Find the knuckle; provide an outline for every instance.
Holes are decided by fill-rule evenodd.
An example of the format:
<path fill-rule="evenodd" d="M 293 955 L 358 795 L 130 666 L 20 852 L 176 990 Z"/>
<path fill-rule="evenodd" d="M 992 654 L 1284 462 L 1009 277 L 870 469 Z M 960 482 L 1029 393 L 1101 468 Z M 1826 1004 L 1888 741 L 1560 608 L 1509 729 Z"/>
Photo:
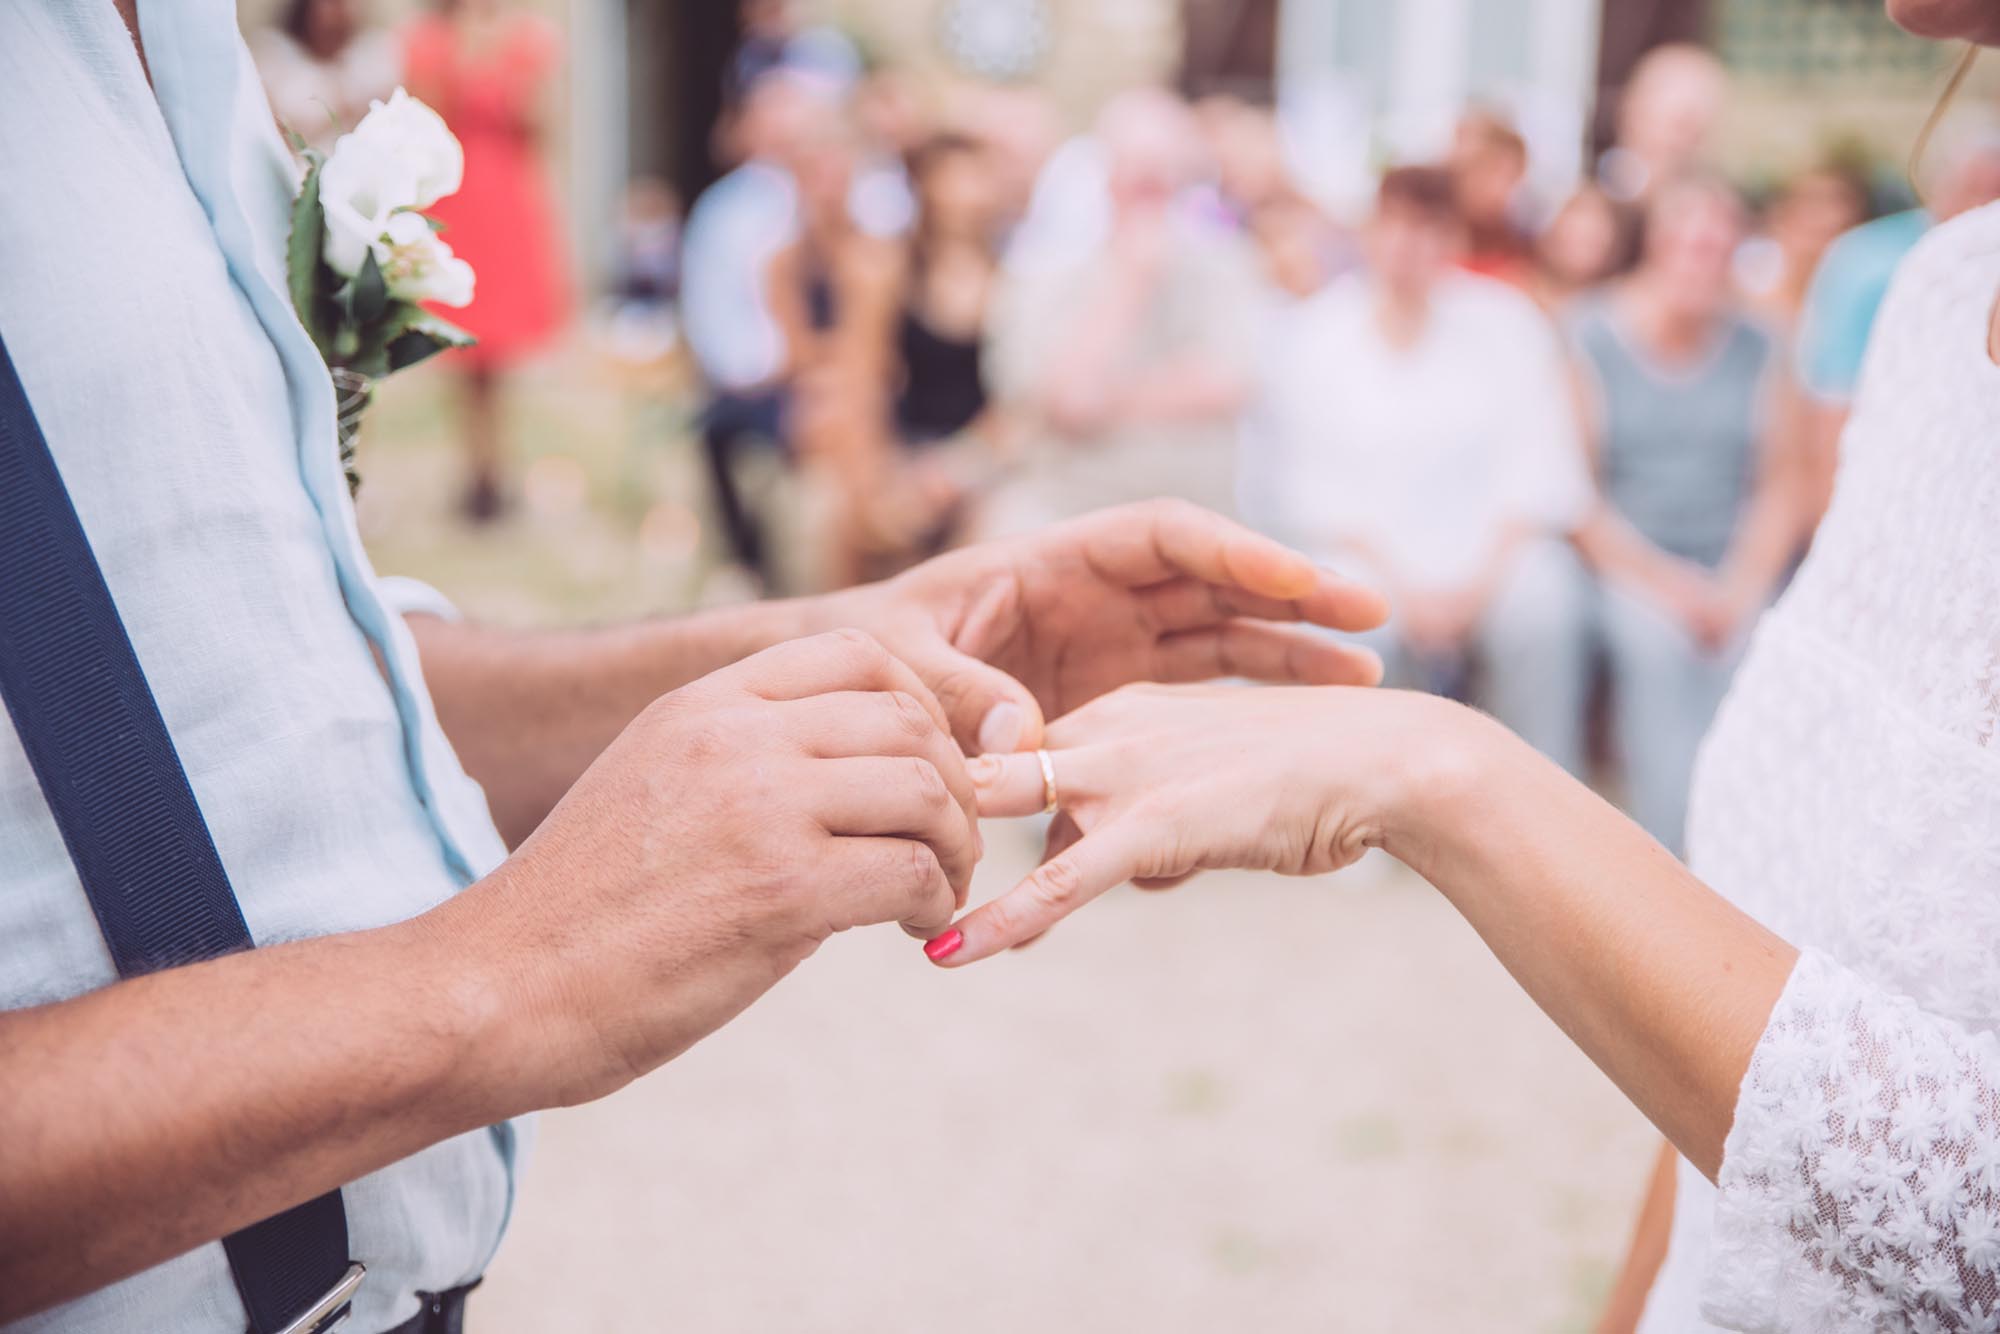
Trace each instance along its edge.
<path fill-rule="evenodd" d="M 887 658 L 887 652 L 871 634 L 858 628 L 844 627 L 830 632 L 828 636 L 838 651 L 858 666 L 870 666 L 880 663 Z"/>
<path fill-rule="evenodd" d="M 904 886 L 913 903 L 922 904 L 933 887 L 942 879 L 943 871 L 935 853 L 927 844 L 909 840 L 904 853 Z"/>
<path fill-rule="evenodd" d="M 917 738 L 926 737 L 934 730 L 935 724 L 928 711 L 915 696 L 903 690 L 888 691 L 888 698 L 898 726 L 909 736 Z"/>
<path fill-rule="evenodd" d="M 914 757 L 907 762 L 911 780 L 919 797 L 927 807 L 935 808 L 952 802 L 950 791 L 940 771 L 928 758 Z"/>
<path fill-rule="evenodd" d="M 1067 858 L 1059 857 L 1042 865 L 1029 878 L 1037 899 L 1051 908 L 1066 909 L 1074 904 L 1082 889 L 1081 877 L 1075 864 Z"/>

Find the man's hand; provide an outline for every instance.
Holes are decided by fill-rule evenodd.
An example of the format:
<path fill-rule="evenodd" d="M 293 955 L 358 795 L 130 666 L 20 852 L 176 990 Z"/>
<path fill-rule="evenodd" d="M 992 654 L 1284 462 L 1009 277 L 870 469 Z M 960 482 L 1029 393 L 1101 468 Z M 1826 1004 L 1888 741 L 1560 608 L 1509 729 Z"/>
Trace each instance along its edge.
<path fill-rule="evenodd" d="M 899 922 L 914 935 L 936 935 L 962 903 L 979 848 L 972 786 L 935 700 L 914 674 L 864 634 L 850 630 L 780 645 L 664 697 L 634 719 L 502 870 L 438 910 L 492 960 L 496 987 L 523 1001 L 526 1051 L 512 1054 L 534 1082 L 529 1103 L 571 1102 L 601 1095 L 664 1062 L 734 1016 L 838 930 L 869 923 Z"/>
<path fill-rule="evenodd" d="M 1182 500 L 1157 500 L 1107 509 L 1026 537 L 980 545 L 939 557 L 885 583 L 825 598 L 816 609 L 826 624 L 861 626 L 910 665 L 937 694 L 957 739 L 970 751 L 1011 751 L 1039 746 L 1045 722 L 1129 681 L 1187 682 L 1234 676 L 1297 684 L 1373 684 L 1381 666 L 1368 650 L 1337 643 L 1297 622 L 1355 632 L 1381 624 L 1388 612 L 1382 596 L 1315 567 L 1308 558 Z"/>
<path fill-rule="evenodd" d="M 745 1007 L 837 929 L 893 920 L 926 937 L 941 931 L 962 898 L 978 850 L 971 783 L 930 691 L 871 639 L 851 631 L 780 645 L 655 701 L 627 726 L 517 854 L 492 875 L 428 912 L 384 927 L 268 946 L 117 983 L 66 1001 L 1 1013 L 0 1182 L 0 1325 L 119 1279 L 449 1138 L 524 1111 L 604 1094 L 675 1055 Z"/>

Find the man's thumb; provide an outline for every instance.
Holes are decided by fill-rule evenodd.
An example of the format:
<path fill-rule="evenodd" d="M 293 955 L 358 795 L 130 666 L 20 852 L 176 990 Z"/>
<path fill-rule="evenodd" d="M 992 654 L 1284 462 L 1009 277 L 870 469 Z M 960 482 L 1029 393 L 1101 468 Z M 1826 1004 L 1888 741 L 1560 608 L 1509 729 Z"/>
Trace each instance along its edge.
<path fill-rule="evenodd" d="M 1044 725 L 1041 710 L 1031 693 L 1007 673 L 949 648 L 941 656 L 938 671 L 926 673 L 952 727 L 956 740 L 970 754 L 1011 752 L 1040 745 Z"/>

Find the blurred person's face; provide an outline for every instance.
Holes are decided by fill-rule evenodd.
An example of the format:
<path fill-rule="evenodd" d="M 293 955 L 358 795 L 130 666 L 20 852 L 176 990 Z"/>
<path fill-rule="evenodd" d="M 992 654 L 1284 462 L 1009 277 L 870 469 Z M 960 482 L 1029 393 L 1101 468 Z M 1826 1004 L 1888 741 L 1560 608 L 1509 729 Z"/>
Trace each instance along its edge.
<path fill-rule="evenodd" d="M 760 79 L 751 90 L 735 130 L 735 149 L 741 157 L 792 164 L 810 138 L 820 115 L 828 110 L 797 80 L 782 74 Z"/>
<path fill-rule="evenodd" d="M 1009 216 L 1026 212 L 1037 176 L 1061 135 L 1045 95 L 1032 88 L 989 89 L 976 100 L 974 114 L 969 118 L 968 132 L 986 147 L 985 157 L 994 170 L 1000 209 Z"/>
<path fill-rule="evenodd" d="M 1191 113 L 1167 95 L 1131 94 L 1109 108 L 1098 130 L 1110 159 L 1110 194 L 1117 214 L 1129 217 L 1162 211 L 1187 182 L 1192 164 L 1189 145 L 1194 141 L 1197 126 Z"/>
<path fill-rule="evenodd" d="M 1772 237 L 1790 255 L 1809 264 L 1827 249 L 1837 237 L 1861 221 L 1866 207 L 1854 184 L 1837 173 L 1822 171 L 1806 174 L 1791 185 L 1770 212 L 1769 229 Z"/>
<path fill-rule="evenodd" d="M 1712 60 L 1694 53 L 1666 52 L 1635 77 L 1620 124 L 1620 142 L 1663 176 L 1671 176 L 1701 162 L 1721 114 L 1727 90 L 1724 75 Z"/>
<path fill-rule="evenodd" d="M 351 39 L 358 25 L 357 18 L 350 0 L 314 0 L 307 8 L 305 22 L 305 38 L 307 46 L 316 52 L 327 54 L 338 53 Z"/>
<path fill-rule="evenodd" d="M 742 30 L 746 35 L 768 38 L 782 38 L 789 35 L 794 25 L 790 0 L 743 0 L 739 13 Z"/>
<path fill-rule="evenodd" d="M 1515 196 L 1526 173 L 1526 160 L 1506 145 L 1488 144 L 1467 153 L 1454 172 L 1454 182 L 1461 212 L 1477 226 L 1497 226 L 1509 220 Z"/>
<path fill-rule="evenodd" d="M 1745 232 L 1742 206 L 1718 189 L 1700 185 L 1683 185 L 1663 196 L 1648 215 L 1646 248 L 1643 267 L 1669 301 L 1682 310 L 1707 312 L 1722 307 L 1732 290 L 1734 256 Z"/>
<path fill-rule="evenodd" d="M 1253 208 L 1273 198 L 1284 189 L 1286 176 L 1281 145 L 1273 117 L 1266 111 L 1231 101 L 1222 101 L 1217 105 L 1205 106 L 1201 119 L 1220 186 L 1229 197 Z"/>
<path fill-rule="evenodd" d="M 1393 199 L 1384 201 L 1365 231 L 1365 248 L 1370 269 L 1377 282 L 1399 297 L 1415 300 L 1426 296 L 1456 260 L 1463 242 L 1460 227 L 1407 202 Z"/>
<path fill-rule="evenodd" d="M 1890 18 L 1900 26 L 1920 36 L 1946 40 L 1963 40 L 1990 46 L 2000 45 L 2000 4 L 1992 0 L 1887 0 L 1887 11 Z"/>
<path fill-rule="evenodd" d="M 1561 283 L 1580 287 L 1597 283 L 1609 275 L 1618 260 L 1620 229 L 1618 219 L 1610 200 L 1592 190 L 1571 197 L 1548 224 L 1539 244 L 1544 264 Z"/>
<path fill-rule="evenodd" d="M 926 166 L 919 188 L 920 201 L 928 225 L 939 233 L 956 236 L 982 236 L 990 229 L 999 209 L 999 186 L 986 152 L 954 151 L 941 155 Z"/>
<path fill-rule="evenodd" d="M 1318 215 L 1306 205 L 1281 205 L 1259 210 L 1253 221 L 1253 233 L 1270 279 L 1278 288 L 1295 296 L 1307 296 L 1325 286 L 1328 276 L 1323 246 L 1325 228 Z"/>

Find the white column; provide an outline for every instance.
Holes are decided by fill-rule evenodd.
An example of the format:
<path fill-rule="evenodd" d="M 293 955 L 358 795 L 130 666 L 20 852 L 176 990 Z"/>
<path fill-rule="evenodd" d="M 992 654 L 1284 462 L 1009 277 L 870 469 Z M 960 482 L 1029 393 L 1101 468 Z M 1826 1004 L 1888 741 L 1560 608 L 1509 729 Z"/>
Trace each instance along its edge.
<path fill-rule="evenodd" d="M 608 239 L 616 234 L 616 217 L 629 169 L 625 0 L 568 0 L 569 77 L 567 113 L 568 166 L 566 228 L 580 286 L 587 291 L 597 288 L 609 264 Z"/>
<path fill-rule="evenodd" d="M 1435 157 L 1448 146 L 1451 130 L 1467 94 L 1470 5 L 1477 0 L 1399 0 L 1395 7 L 1394 52 L 1383 138 L 1398 158 L 1426 159 Z"/>

